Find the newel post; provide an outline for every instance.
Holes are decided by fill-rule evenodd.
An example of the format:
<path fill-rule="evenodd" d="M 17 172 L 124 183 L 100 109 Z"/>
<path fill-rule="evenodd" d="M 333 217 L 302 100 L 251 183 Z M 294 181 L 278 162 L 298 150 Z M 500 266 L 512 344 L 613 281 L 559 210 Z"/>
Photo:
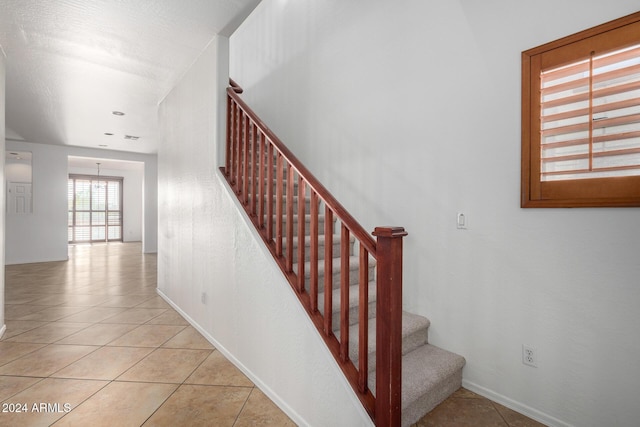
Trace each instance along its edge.
<path fill-rule="evenodd" d="M 376 426 L 401 426 L 401 389 L 402 325 L 402 238 L 407 235 L 403 227 L 376 227 L 373 233 L 377 238 L 376 251 L 377 255 L 376 358 L 376 399 L 375 420 Z"/>

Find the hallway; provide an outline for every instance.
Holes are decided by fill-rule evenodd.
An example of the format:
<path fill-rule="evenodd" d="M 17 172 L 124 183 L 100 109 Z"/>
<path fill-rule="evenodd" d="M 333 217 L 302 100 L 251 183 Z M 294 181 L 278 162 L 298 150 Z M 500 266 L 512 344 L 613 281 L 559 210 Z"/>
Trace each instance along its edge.
<path fill-rule="evenodd" d="M 148 426 L 204 425 L 228 426 L 271 425 L 278 426 L 295 425 L 263 393 L 163 300 L 156 293 L 156 255 L 142 254 L 140 243 L 110 244 L 69 246 L 69 261 L 6 266 L 6 332 L 0 343 L 0 400 L 3 410 L 0 414 L 0 426 L 90 425 L 95 426 Z"/>

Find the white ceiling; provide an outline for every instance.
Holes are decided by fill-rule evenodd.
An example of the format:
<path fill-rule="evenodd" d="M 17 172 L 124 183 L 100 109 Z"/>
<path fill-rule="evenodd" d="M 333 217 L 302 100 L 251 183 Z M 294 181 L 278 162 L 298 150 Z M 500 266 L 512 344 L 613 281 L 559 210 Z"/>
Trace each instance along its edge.
<path fill-rule="evenodd" d="M 31 142 L 101 148 L 142 153 L 155 153 L 157 149 L 157 106 L 216 34 L 230 35 L 260 0 L 0 0 L 0 45 L 6 54 L 6 123 L 8 137 Z M 125 135 L 138 136 L 138 140 L 125 139 Z M 125 112 L 125 116 L 114 116 L 113 111 Z"/>

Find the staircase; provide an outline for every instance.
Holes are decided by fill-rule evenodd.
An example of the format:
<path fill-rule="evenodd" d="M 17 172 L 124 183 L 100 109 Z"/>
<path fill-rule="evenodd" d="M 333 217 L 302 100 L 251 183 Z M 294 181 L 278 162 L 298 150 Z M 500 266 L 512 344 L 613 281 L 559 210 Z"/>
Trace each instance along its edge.
<path fill-rule="evenodd" d="M 380 227 L 375 230 L 376 241 L 361 227 L 246 105 L 238 95 L 242 91 L 233 82 L 228 91 L 228 130 L 226 166 L 221 170 L 278 263 L 376 426 L 407 426 L 417 421 L 461 386 L 464 358 L 428 344 L 429 319 L 402 310 L 402 238 L 407 234 L 400 227 Z"/>

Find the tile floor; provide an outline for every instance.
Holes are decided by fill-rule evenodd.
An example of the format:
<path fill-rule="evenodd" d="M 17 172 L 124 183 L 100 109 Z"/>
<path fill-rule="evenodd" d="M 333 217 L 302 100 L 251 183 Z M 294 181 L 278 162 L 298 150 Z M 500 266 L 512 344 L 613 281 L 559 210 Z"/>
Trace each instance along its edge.
<path fill-rule="evenodd" d="M 141 254 L 140 244 L 70 246 L 70 261 L 7 266 L 5 276 L 5 313 L 7 330 L 0 343 L 0 401 L 5 412 L 0 412 L 0 426 L 250 426 L 262 425 L 293 426 L 291 420 L 156 293 L 156 256 Z"/>
<path fill-rule="evenodd" d="M 156 256 L 141 254 L 140 244 L 117 244 L 69 246 L 69 261 L 7 266 L 5 274 L 5 315 L 7 331 L 0 341 L 0 401 L 4 411 L 0 413 L 0 426 L 192 426 L 294 426 L 291 420 L 156 293 Z M 543 425 L 469 391 L 461 389 L 418 422 L 415 426 L 461 427 L 465 426 L 536 427 Z"/>
<path fill-rule="evenodd" d="M 508 408 L 463 388 L 461 388 L 433 410 L 416 423 L 413 427 L 544 427 L 544 425 Z"/>

